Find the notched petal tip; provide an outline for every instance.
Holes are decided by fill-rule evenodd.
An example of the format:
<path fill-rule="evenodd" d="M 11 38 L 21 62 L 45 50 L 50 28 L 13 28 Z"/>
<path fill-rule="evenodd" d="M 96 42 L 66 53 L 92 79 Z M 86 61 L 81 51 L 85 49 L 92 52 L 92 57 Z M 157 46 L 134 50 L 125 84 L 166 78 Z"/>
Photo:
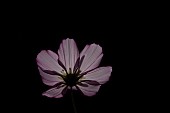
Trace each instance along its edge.
<path fill-rule="evenodd" d="M 98 44 L 94 43 L 89 46 L 96 46 L 100 48 L 102 51 L 102 47 Z"/>
<path fill-rule="evenodd" d="M 38 54 L 36 58 L 36 60 L 42 55 L 46 54 L 47 53 L 51 55 L 54 54 L 58 55 L 56 53 L 50 50 L 41 50 Z"/>
<path fill-rule="evenodd" d="M 67 39 L 62 39 L 66 41 L 66 40 L 70 41 L 74 41 L 74 39 L 70 38 L 65 38 Z"/>
<path fill-rule="evenodd" d="M 42 50 L 38 53 L 37 57 L 42 54 L 42 53 L 46 51 L 47 50 Z"/>
<path fill-rule="evenodd" d="M 37 63 L 40 62 L 39 60 L 42 55 L 47 51 L 45 50 L 41 50 L 38 54 L 36 58 L 36 61 Z"/>
<path fill-rule="evenodd" d="M 109 69 L 108 70 L 112 71 L 112 66 L 107 66 L 105 67 Z"/>
<path fill-rule="evenodd" d="M 50 97 L 48 98 L 52 98 L 54 97 L 50 95 L 46 92 L 44 92 L 43 91 L 42 96 Z"/>

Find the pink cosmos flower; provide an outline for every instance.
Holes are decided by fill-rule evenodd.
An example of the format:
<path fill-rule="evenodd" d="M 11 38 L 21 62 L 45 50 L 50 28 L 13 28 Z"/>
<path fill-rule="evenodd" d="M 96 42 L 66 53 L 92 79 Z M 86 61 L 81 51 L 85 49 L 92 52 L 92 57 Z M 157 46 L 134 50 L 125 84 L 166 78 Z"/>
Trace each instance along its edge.
<path fill-rule="evenodd" d="M 67 90 L 68 89 L 80 90 L 84 95 L 91 96 L 95 95 L 98 91 L 101 85 L 107 82 L 108 81 L 112 71 L 112 67 L 111 66 L 103 67 L 98 67 L 103 56 L 102 49 L 99 45 L 95 44 L 87 45 L 85 47 L 79 55 L 79 52 L 77 46 L 74 40 L 72 39 L 66 38 L 68 39 L 63 40 L 59 47 L 58 54 L 55 53 L 50 50 L 43 50 L 38 54 L 36 59 L 38 67 L 39 72 L 42 78 L 43 83 L 47 85 L 52 87 L 52 88 L 44 92 L 42 95 L 49 97 L 58 98 L 63 97 Z"/>

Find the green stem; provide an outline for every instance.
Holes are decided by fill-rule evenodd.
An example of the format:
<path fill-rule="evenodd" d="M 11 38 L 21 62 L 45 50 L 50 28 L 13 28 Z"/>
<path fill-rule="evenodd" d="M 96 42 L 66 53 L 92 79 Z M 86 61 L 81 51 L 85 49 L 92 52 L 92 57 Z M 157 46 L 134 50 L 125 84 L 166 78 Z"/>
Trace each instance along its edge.
<path fill-rule="evenodd" d="M 71 95 L 73 108 L 75 113 L 77 113 L 77 110 L 75 104 L 73 93 L 72 88 L 71 89 Z"/>

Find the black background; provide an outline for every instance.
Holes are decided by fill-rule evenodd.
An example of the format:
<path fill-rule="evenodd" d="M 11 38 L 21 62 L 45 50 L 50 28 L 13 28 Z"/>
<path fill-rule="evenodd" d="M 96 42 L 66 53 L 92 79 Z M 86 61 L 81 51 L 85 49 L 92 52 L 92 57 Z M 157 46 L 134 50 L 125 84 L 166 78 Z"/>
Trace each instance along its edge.
<path fill-rule="evenodd" d="M 69 91 L 63 98 L 58 99 L 50 98 L 45 97 L 40 94 L 49 88 L 42 83 L 40 75 L 37 69 L 36 60 L 35 60 L 38 53 L 42 50 L 48 50 L 57 51 L 62 40 L 68 38 L 73 38 L 76 42 L 80 52 L 86 44 L 95 43 L 101 45 L 103 49 L 104 56 L 100 65 L 101 66 L 112 66 L 113 70 L 109 81 L 101 87 L 99 91 L 95 96 L 91 97 L 86 97 L 76 90 L 74 93 L 75 100 L 77 109 L 79 113 L 93 113 L 102 111 L 105 112 L 119 112 L 130 111 L 143 110 L 142 106 L 143 107 L 147 107 L 142 103 L 145 96 L 142 91 L 140 83 L 142 79 L 140 73 L 136 71 L 134 60 L 138 63 L 138 59 L 136 58 L 138 49 L 134 49 L 129 41 L 133 39 L 127 37 L 129 31 L 121 30 L 115 30 L 111 31 L 97 31 L 75 32 L 68 32 L 54 31 L 56 32 L 40 31 L 18 32 L 16 56 L 17 56 L 17 60 L 16 64 L 18 73 L 14 78 L 16 80 L 15 85 L 15 96 L 14 100 L 19 107 L 15 109 L 21 110 L 20 107 L 31 111 L 38 110 L 38 111 L 59 112 L 73 112 L 71 100 Z"/>
<path fill-rule="evenodd" d="M 152 32 L 151 28 L 153 20 L 149 17 L 150 13 L 148 12 L 144 14 L 143 10 L 135 10 L 137 6 L 134 8 L 123 7 L 117 7 L 104 12 L 100 11 L 96 12 L 91 12 L 88 17 L 86 15 L 78 13 L 76 14 L 71 12 L 66 14 L 62 12 L 65 18 L 59 18 L 63 16 L 58 16 L 58 13 L 53 15 L 58 17 L 54 23 L 49 19 L 55 19 L 47 14 L 48 16 L 44 17 L 44 13 L 36 12 L 26 15 L 24 11 L 22 16 L 19 20 L 20 22 L 15 24 L 11 29 L 15 30 L 15 26 L 20 28 L 13 34 L 12 32 L 8 33 L 13 35 L 12 39 L 10 39 L 5 47 L 9 48 L 7 52 L 9 57 L 13 62 L 8 65 L 6 73 L 13 73 L 9 76 L 5 77 L 8 81 L 4 91 L 7 96 L 4 103 L 10 108 L 19 112 L 52 112 L 63 113 L 67 112 L 72 113 L 73 111 L 71 100 L 69 91 L 63 98 L 58 99 L 48 98 L 41 95 L 48 87 L 42 83 L 40 75 L 37 69 L 36 60 L 35 61 L 37 55 L 41 50 L 48 49 L 53 51 L 57 51 L 62 40 L 67 38 L 71 38 L 75 40 L 80 51 L 88 44 L 95 43 L 100 45 L 103 49 L 104 56 L 100 65 L 101 66 L 112 66 L 113 71 L 109 81 L 106 84 L 102 85 L 99 91 L 95 96 L 91 97 L 84 96 L 80 92 L 76 91 L 74 93 L 75 100 L 78 113 L 116 112 L 134 112 L 145 111 L 149 108 L 154 108 L 153 104 L 156 100 L 152 99 L 156 96 L 152 95 L 153 85 L 149 79 L 153 77 L 147 71 L 150 64 L 147 60 L 148 55 L 151 51 L 147 48 L 150 41 L 151 34 L 148 32 Z M 77 14 L 81 14 L 78 17 Z"/>

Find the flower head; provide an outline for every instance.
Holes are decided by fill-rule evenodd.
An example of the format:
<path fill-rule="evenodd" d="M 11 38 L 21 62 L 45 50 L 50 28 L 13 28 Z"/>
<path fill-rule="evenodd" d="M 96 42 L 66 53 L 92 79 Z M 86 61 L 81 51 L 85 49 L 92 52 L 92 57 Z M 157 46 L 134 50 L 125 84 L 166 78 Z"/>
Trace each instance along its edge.
<path fill-rule="evenodd" d="M 49 97 L 58 98 L 63 97 L 67 90 L 68 89 L 80 90 L 84 95 L 91 96 L 95 95 L 98 91 L 101 85 L 107 82 L 108 81 L 112 71 L 112 67 L 111 66 L 103 67 L 98 67 L 103 56 L 102 49 L 99 45 L 95 44 L 87 45 L 85 47 L 79 55 L 79 52 L 77 46 L 74 40 L 72 39 L 66 38 L 68 39 L 63 40 L 59 47 L 58 54 L 49 50 L 43 50 L 38 54 L 36 58 L 39 72 L 42 78 L 43 83 L 49 86 L 51 86 L 51 88 L 43 93 L 43 95 Z"/>

